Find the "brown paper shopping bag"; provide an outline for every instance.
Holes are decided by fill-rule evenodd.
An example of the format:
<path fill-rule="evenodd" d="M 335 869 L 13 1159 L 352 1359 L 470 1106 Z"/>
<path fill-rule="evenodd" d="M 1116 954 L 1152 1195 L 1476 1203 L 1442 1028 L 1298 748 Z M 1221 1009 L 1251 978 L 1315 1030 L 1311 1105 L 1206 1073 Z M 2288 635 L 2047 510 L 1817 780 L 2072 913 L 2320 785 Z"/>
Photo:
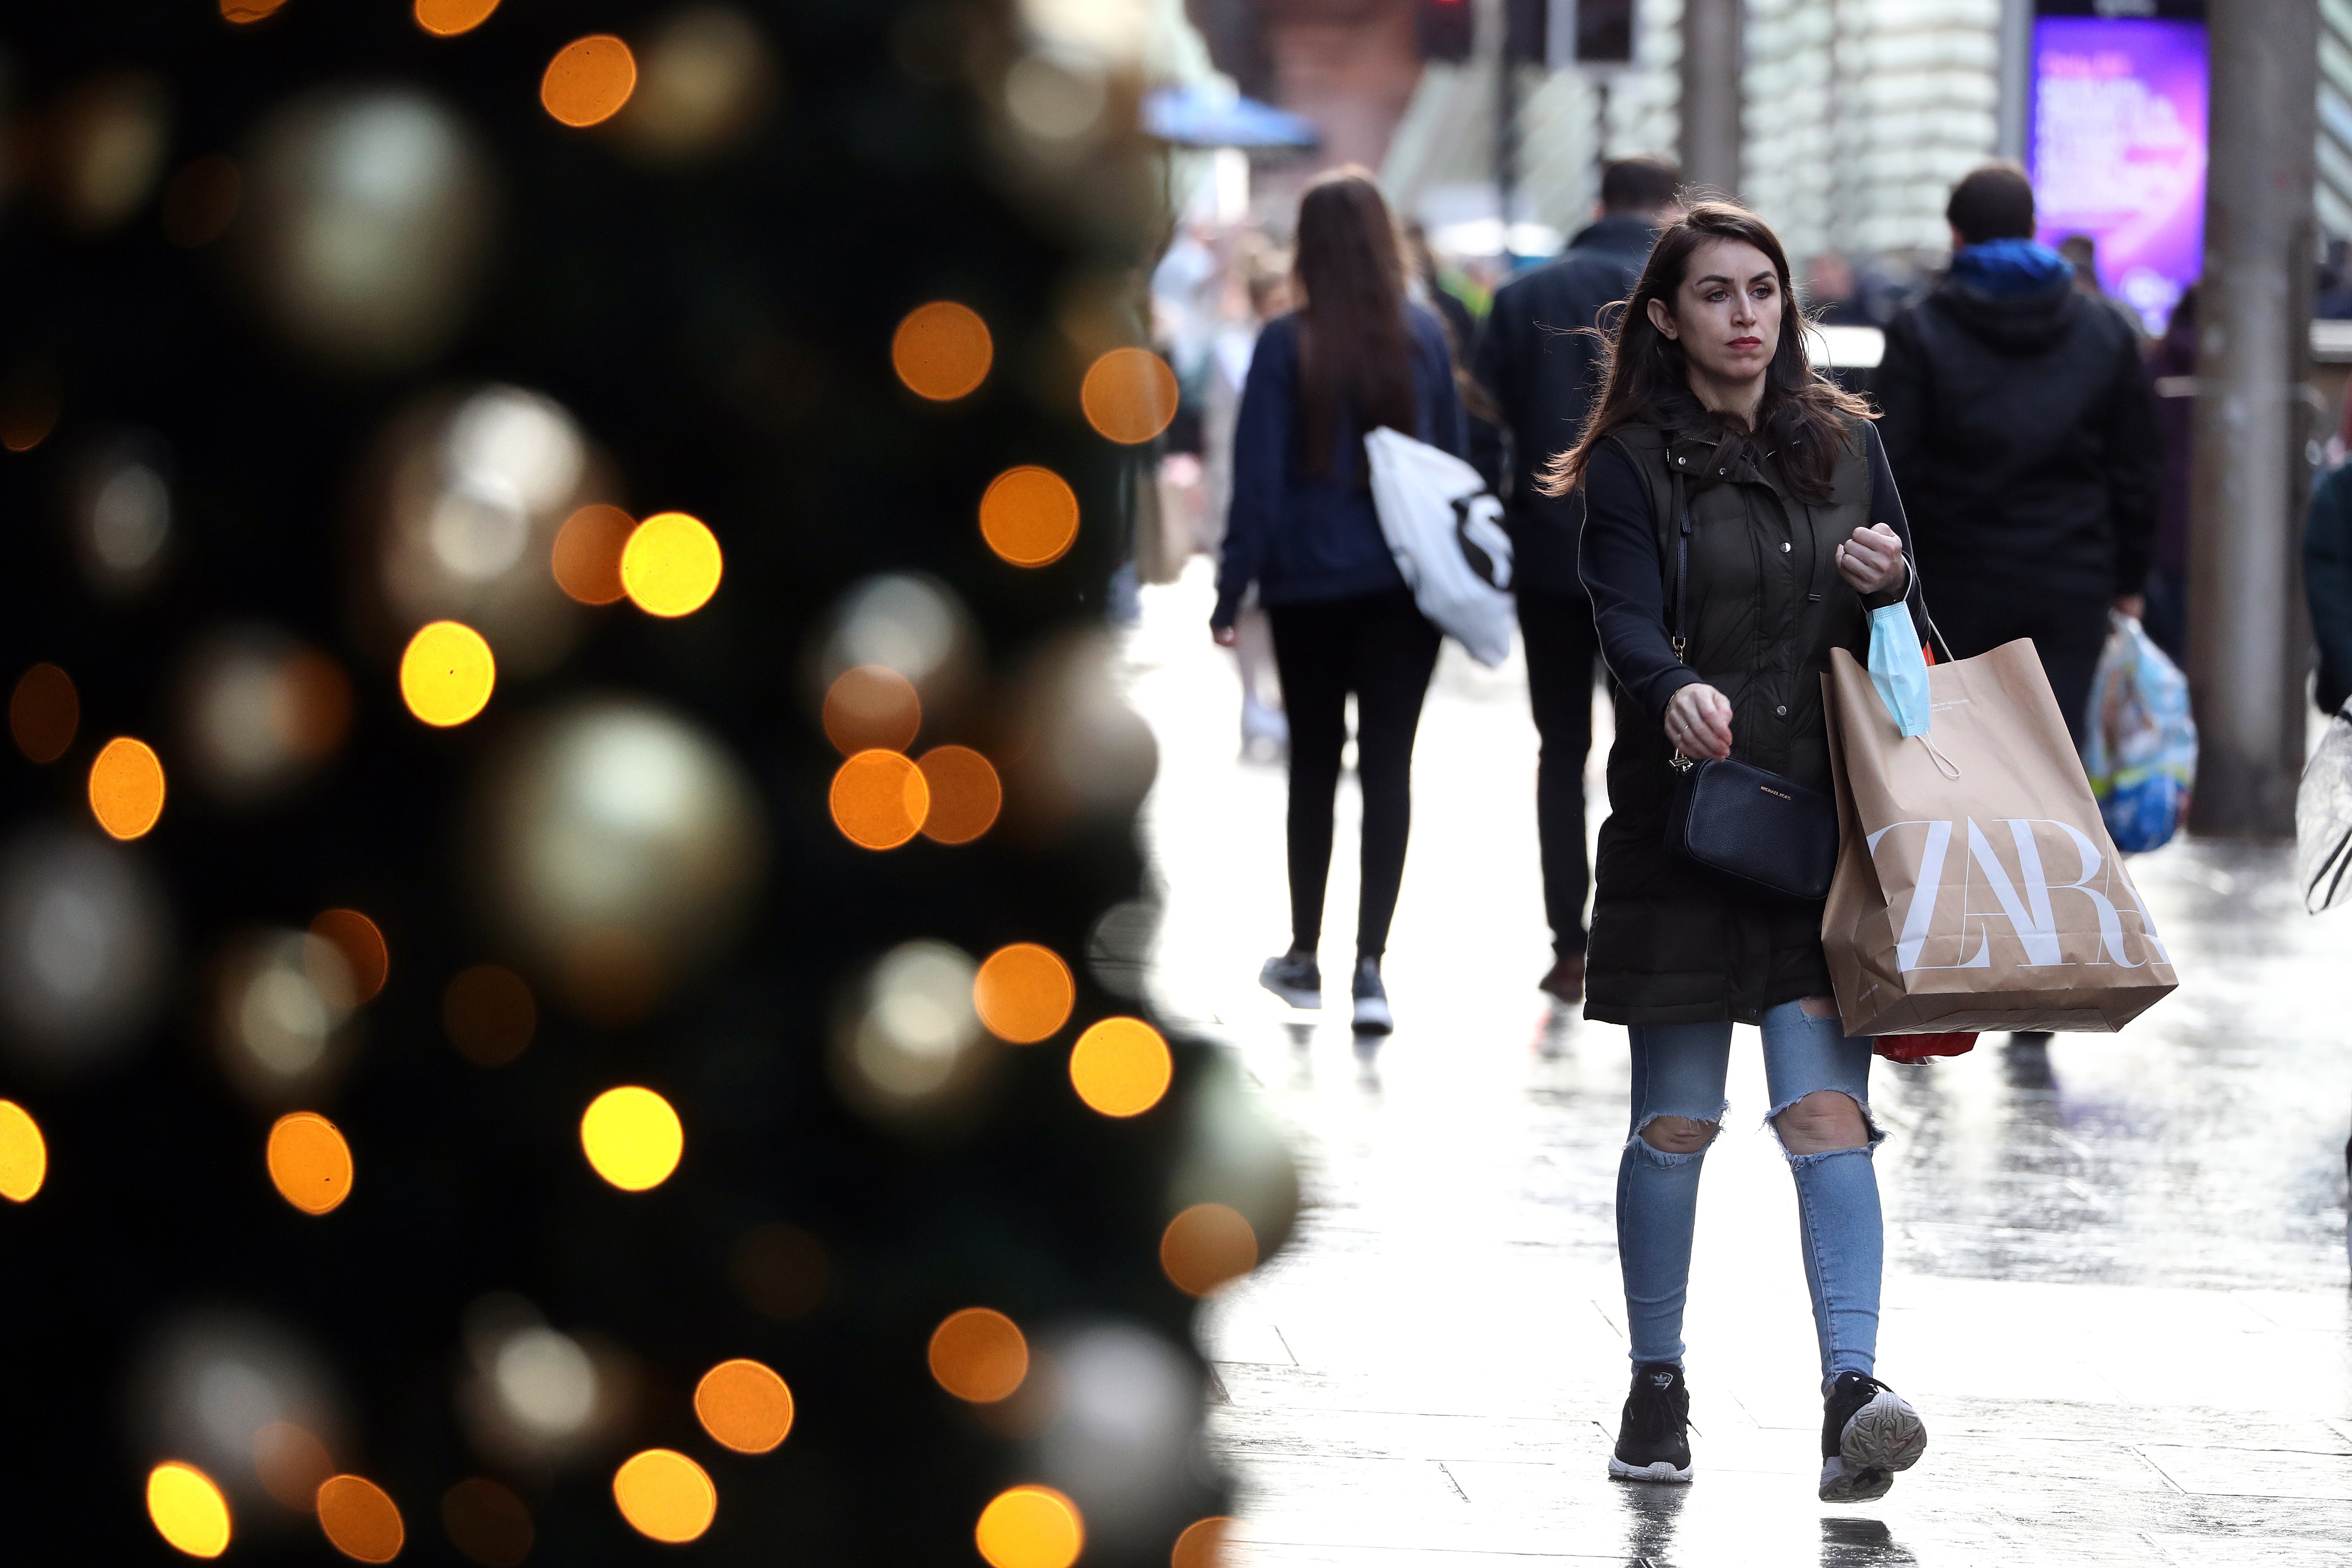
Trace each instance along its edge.
<path fill-rule="evenodd" d="M 1927 737 L 1903 738 L 1864 667 L 1843 650 L 1833 651 L 1823 690 L 1841 824 L 1840 858 L 1825 910 L 1822 936 L 1845 1030 L 1853 1036 L 2001 1030 L 2116 1031 L 2178 984 L 2167 952 L 2110 839 L 2032 642 L 2019 639 L 1979 657 L 1929 668 L 1932 725 Z"/>

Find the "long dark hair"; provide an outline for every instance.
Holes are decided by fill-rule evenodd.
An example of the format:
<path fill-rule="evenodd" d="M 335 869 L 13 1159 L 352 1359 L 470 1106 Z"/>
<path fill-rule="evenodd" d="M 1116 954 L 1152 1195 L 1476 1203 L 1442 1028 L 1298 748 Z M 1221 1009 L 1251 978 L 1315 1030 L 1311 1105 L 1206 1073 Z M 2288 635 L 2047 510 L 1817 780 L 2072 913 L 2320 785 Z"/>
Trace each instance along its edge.
<path fill-rule="evenodd" d="M 1297 238 L 1301 395 L 1300 467 L 1307 474 L 1332 472 L 1336 433 L 1344 414 L 1360 432 L 1385 425 L 1411 434 L 1416 426 L 1416 403 L 1404 309 L 1404 270 L 1400 239 L 1390 208 L 1368 172 L 1350 166 L 1324 175 L 1308 185 L 1301 200 Z"/>
<path fill-rule="evenodd" d="M 1648 301 L 1659 300 L 1672 311 L 1695 252 L 1717 239 L 1745 242 L 1764 254 L 1775 268 L 1783 300 L 1778 344 L 1768 371 L 1753 433 L 1767 448 L 1780 454 L 1782 472 L 1801 498 L 1818 502 L 1827 498 L 1840 451 L 1847 442 L 1853 420 L 1876 417 L 1868 405 L 1824 378 L 1811 367 L 1801 336 L 1809 322 L 1795 301 L 1785 249 L 1769 226 L 1747 209 L 1727 202 L 1706 201 L 1691 205 L 1680 220 L 1661 232 L 1632 298 L 1609 309 L 1620 313 L 1613 329 L 1601 330 L 1606 384 L 1574 447 L 1552 459 L 1538 488 L 1557 497 L 1578 487 L 1599 444 L 1623 425 L 1644 421 L 1671 422 L 1672 410 L 1690 405 L 1685 350 L 1659 331 L 1650 318 Z"/>

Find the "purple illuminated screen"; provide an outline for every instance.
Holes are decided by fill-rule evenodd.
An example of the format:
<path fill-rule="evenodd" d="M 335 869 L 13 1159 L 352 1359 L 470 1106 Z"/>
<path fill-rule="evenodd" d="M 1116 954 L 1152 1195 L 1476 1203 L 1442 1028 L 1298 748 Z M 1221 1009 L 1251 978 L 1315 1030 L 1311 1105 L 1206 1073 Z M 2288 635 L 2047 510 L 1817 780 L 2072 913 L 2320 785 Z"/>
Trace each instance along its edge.
<path fill-rule="evenodd" d="M 2068 235 L 2087 234 L 2097 242 L 2097 270 L 2103 286 L 2138 312 L 2152 331 L 2161 331 L 2181 291 L 2200 275 L 2207 156 L 2208 57 L 2205 27 L 2198 22 L 2044 16 L 2035 21 L 2028 168 L 2036 191 L 2039 238 L 2053 247 Z"/>

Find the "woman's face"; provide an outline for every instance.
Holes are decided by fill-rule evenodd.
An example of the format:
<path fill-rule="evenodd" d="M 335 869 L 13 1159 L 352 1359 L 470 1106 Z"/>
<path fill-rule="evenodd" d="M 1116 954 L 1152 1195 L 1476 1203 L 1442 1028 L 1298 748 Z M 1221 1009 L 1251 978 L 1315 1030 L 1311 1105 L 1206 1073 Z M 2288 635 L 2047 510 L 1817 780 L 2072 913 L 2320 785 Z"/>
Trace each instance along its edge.
<path fill-rule="evenodd" d="M 1647 307 L 1653 323 L 1666 338 L 1680 342 L 1695 370 L 1712 380 L 1738 385 L 1760 379 L 1771 363 L 1779 342 L 1784 301 L 1780 278 L 1770 259 L 1756 247 L 1738 240 L 1715 238 L 1693 252 L 1671 309 L 1654 298 Z"/>

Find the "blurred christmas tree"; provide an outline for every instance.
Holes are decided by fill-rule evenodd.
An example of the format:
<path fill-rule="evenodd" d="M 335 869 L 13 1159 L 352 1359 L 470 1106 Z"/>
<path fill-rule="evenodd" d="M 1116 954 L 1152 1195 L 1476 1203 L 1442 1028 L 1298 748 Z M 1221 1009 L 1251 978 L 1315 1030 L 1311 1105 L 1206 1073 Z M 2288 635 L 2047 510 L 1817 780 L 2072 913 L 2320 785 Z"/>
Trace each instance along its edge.
<path fill-rule="evenodd" d="M 1151 742 L 1115 693 L 1099 627 L 1123 466 L 1173 411 L 1166 369 L 1133 344 L 1137 270 L 1156 240 L 1163 175 L 1133 132 L 1135 35 L 1127 6 L 835 0 L 665 5 L 614 0 L 93 0 L 10 10 L 0 348 L 0 648 L 12 688 L 0 864 L 0 1174 L 8 1540 L 23 1561 L 328 1560 L 947 1563 L 1213 1563 L 1223 1485 L 1202 1452 L 1192 1300 L 1280 1243 L 1297 1197 L 1288 1159 L 1216 1058 L 1129 1017 L 1151 918 L 1132 831 Z"/>

